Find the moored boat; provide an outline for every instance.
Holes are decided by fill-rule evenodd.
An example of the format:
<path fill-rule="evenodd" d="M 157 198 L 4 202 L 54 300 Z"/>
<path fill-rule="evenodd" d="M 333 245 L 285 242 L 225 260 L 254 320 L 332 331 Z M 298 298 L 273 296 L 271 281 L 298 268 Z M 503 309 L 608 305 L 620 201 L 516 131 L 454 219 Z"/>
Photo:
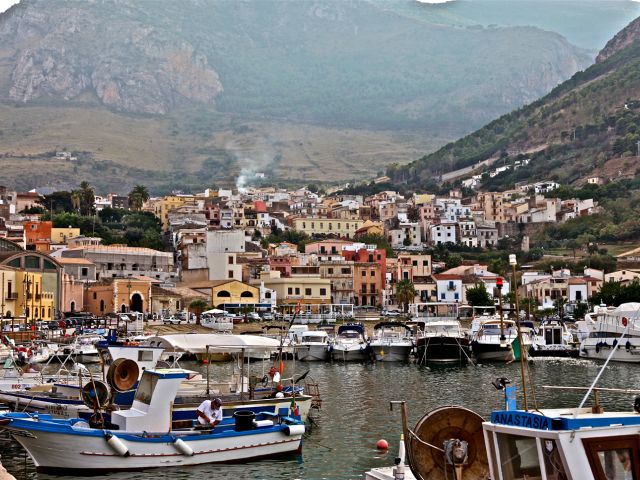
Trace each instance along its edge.
<path fill-rule="evenodd" d="M 355 362 L 370 361 L 372 358 L 372 353 L 370 345 L 367 341 L 364 325 L 360 323 L 348 323 L 340 326 L 334 342 L 331 346 L 331 359 L 339 361 L 357 361 Z"/>
<path fill-rule="evenodd" d="M 376 361 L 384 361 L 388 362 L 401 361 L 407 361 L 414 348 L 414 344 L 412 336 L 412 330 L 404 324 L 400 322 L 380 322 L 374 326 L 374 333 L 369 343 L 375 357 Z"/>
<path fill-rule="evenodd" d="M 298 418 L 268 413 L 236 412 L 233 418 L 227 418 L 215 428 L 198 428 L 190 421 L 172 422 L 171 406 L 181 383 L 189 373 L 181 369 L 145 370 L 136 392 L 132 409 L 111 412 L 111 423 L 99 427 L 79 419 L 62 420 L 46 415 L 33 416 L 25 413 L 8 413 L 0 415 L 0 426 L 7 431 L 22 445 L 32 458 L 38 471 L 82 473 L 89 471 L 93 473 L 222 462 L 239 461 L 297 451 L 300 447 L 305 426 Z"/>
<path fill-rule="evenodd" d="M 326 331 L 318 330 L 309 330 L 301 333 L 300 338 L 300 343 L 296 347 L 296 352 L 298 360 L 307 362 L 308 361 L 325 361 L 330 360 L 330 354 L 329 350 L 330 344 L 330 340 Z"/>
<path fill-rule="evenodd" d="M 550 319 L 542 322 L 539 327 L 536 337 L 530 348 L 529 353 L 530 357 L 577 357 L 579 353 L 578 344 L 572 332 L 569 330 L 564 322 L 558 319 Z"/>
<path fill-rule="evenodd" d="M 469 334 L 462 329 L 459 321 L 455 319 L 444 319 L 442 320 L 430 321 L 422 323 L 422 327 L 418 332 L 416 343 L 417 359 L 419 363 L 436 362 L 440 363 L 461 362 L 467 362 L 470 358 L 471 352 Z"/>
<path fill-rule="evenodd" d="M 583 339 L 580 346 L 580 357 L 601 360 L 606 360 L 613 350 L 612 361 L 635 363 L 640 362 L 640 321 L 637 316 L 640 312 L 640 303 L 633 302 L 623 304 L 612 310 L 610 309 L 603 311 L 595 316 L 595 320 L 590 325 L 588 337 Z"/>

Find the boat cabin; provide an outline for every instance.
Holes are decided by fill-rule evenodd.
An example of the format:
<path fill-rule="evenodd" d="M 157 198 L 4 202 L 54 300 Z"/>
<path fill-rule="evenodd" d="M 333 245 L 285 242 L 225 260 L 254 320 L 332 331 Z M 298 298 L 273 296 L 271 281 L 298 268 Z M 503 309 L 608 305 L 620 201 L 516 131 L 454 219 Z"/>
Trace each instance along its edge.
<path fill-rule="evenodd" d="M 492 480 L 521 480 L 530 479 L 553 480 L 623 480 L 640 478 L 640 437 L 637 432 L 640 425 L 640 414 L 628 412 L 595 413 L 590 409 L 555 409 L 530 412 L 519 410 L 494 411 L 490 421 L 483 424 L 483 428 Z"/>

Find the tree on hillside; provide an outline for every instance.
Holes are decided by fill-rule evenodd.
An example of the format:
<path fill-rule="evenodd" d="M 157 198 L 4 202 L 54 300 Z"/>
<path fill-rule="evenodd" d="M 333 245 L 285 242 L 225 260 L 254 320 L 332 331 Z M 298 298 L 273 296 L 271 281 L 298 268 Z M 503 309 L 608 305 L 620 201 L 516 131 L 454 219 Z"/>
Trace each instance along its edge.
<path fill-rule="evenodd" d="M 208 303 L 202 299 L 194 299 L 189 305 L 189 310 L 194 313 L 195 313 L 196 317 L 196 324 L 199 325 L 201 324 L 201 318 L 202 312 L 206 311 L 208 307 Z"/>
<path fill-rule="evenodd" d="M 73 211 L 73 205 L 71 192 L 65 191 L 58 191 L 45 196 L 38 201 L 45 209 L 52 213 L 71 212 Z"/>
<path fill-rule="evenodd" d="M 128 195 L 128 199 L 130 208 L 135 211 L 140 211 L 145 202 L 150 198 L 150 196 L 146 186 L 142 185 L 136 185 L 131 191 Z"/>
<path fill-rule="evenodd" d="M 396 299 L 399 305 L 404 305 L 404 311 L 407 312 L 408 310 L 408 305 L 413 302 L 416 295 L 416 291 L 414 285 L 411 281 L 407 279 L 403 279 L 396 284 Z"/>
<path fill-rule="evenodd" d="M 86 181 L 81 181 L 79 188 L 71 193 L 71 197 L 73 206 L 81 215 L 88 216 L 92 215 L 94 211 L 95 195 L 94 191 L 90 184 Z"/>
<path fill-rule="evenodd" d="M 467 301 L 470 305 L 475 306 L 494 306 L 494 301 L 487 291 L 484 283 L 480 282 L 475 284 L 474 287 L 468 288 L 466 291 L 466 295 Z"/>

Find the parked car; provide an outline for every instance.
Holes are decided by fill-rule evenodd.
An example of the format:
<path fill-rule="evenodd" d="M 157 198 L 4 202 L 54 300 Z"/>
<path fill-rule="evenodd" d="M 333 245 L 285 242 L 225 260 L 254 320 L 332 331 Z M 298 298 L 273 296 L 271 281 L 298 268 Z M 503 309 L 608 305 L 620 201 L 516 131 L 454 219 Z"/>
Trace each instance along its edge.
<path fill-rule="evenodd" d="M 262 319 L 266 321 L 270 321 L 274 318 L 272 313 L 270 312 L 264 312 L 262 315 Z"/>
<path fill-rule="evenodd" d="M 170 317 L 163 318 L 163 324 L 179 325 L 180 324 L 183 322 L 181 319 L 174 316 L 170 316 Z"/>
<path fill-rule="evenodd" d="M 261 321 L 261 318 L 259 314 L 255 312 L 251 312 L 247 314 L 247 320 L 250 321 Z"/>

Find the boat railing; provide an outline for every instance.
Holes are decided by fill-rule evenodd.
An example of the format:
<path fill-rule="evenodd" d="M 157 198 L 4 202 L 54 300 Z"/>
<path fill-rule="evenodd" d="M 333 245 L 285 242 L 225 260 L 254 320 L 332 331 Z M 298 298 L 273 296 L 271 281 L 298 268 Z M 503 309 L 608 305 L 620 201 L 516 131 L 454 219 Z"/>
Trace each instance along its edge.
<path fill-rule="evenodd" d="M 592 413 L 596 414 L 603 413 L 604 409 L 600 402 L 600 392 L 611 393 L 626 395 L 636 395 L 640 394 L 640 390 L 636 389 L 625 389 L 601 387 L 584 387 L 566 386 L 544 385 L 541 388 L 551 390 L 556 390 L 575 391 L 590 392 L 593 396 L 594 405 L 592 407 Z"/>

